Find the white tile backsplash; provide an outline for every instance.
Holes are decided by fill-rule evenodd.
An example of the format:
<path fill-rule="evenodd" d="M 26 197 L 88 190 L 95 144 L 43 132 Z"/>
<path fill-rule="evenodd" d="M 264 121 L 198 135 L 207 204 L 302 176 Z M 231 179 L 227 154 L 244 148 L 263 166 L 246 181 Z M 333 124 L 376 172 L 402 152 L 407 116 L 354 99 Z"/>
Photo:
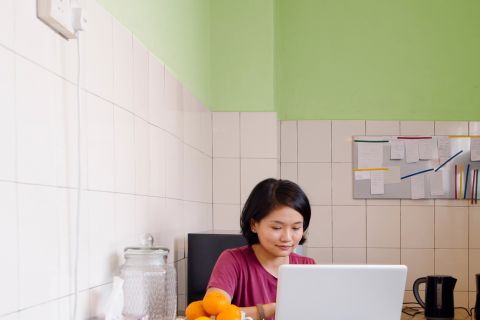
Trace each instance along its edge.
<path fill-rule="evenodd" d="M 436 121 L 435 124 L 435 135 L 468 135 L 469 133 L 469 125 L 468 121 Z"/>
<path fill-rule="evenodd" d="M 8 47 L 12 47 L 14 39 L 14 25 L 15 27 L 14 18 L 15 14 L 14 7 L 14 0 L 5 0 L 0 2 L 0 43 Z"/>
<path fill-rule="evenodd" d="M 85 86 L 87 90 L 109 101 L 113 101 L 114 91 L 114 86 L 113 81 L 114 77 L 113 48 L 113 20 L 112 16 L 108 14 L 106 10 L 95 1 L 89 0 L 87 3 L 87 9 L 89 16 L 89 30 L 95 30 L 95 32 L 87 32 L 81 35 L 85 46 L 85 59 L 83 60 L 85 64 Z"/>
<path fill-rule="evenodd" d="M 148 87 L 149 73 L 149 65 L 148 67 L 149 57 L 148 52 L 139 40 L 133 37 L 133 99 L 134 111 L 137 116 L 147 121 L 149 120 L 149 108 L 148 104 L 149 100 L 148 92 L 149 86 Z"/>
<path fill-rule="evenodd" d="M 453 249 L 468 248 L 468 225 L 468 207 L 435 207 L 435 248 L 448 249 Z"/>
<path fill-rule="evenodd" d="M 240 113 L 236 112 L 214 112 L 212 116 L 213 152 L 213 157 L 240 157 Z"/>
<path fill-rule="evenodd" d="M 297 162 L 298 148 L 297 123 L 297 121 L 281 121 L 280 125 L 281 127 L 281 139 L 280 137 L 281 144 L 281 153 L 280 157 L 282 162 Z"/>
<path fill-rule="evenodd" d="M 170 247 L 169 261 L 184 260 L 186 232 L 211 230 L 213 226 L 213 174 L 212 157 L 213 115 L 204 104 L 191 94 L 171 71 L 166 75 L 164 64 L 145 48 L 143 44 L 94 0 L 82 1 L 89 13 L 89 32 L 81 34 L 81 57 L 80 120 L 77 113 L 77 40 L 67 41 L 54 32 L 36 17 L 36 0 L 15 1 L 5 0 L 0 3 L 0 149 L 0 194 L 1 198 L 0 243 L 9 244 L 4 251 L 9 258 L 2 266 L 7 278 L 1 278 L 0 299 L 0 319 L 67 319 L 72 311 L 72 300 L 65 297 L 73 292 L 73 264 L 77 200 L 78 166 L 77 126 L 80 122 L 82 190 L 80 200 L 79 288 L 80 292 L 79 315 L 80 319 L 95 318 L 101 315 L 111 288 L 112 277 L 123 260 L 123 247 L 139 244 L 139 234 L 150 231 L 155 237 L 157 245 Z M 237 113 L 236 134 L 238 176 L 240 172 L 239 113 Z M 240 200 L 240 177 L 236 195 Z M 184 99 L 187 113 L 184 117 Z"/>
<path fill-rule="evenodd" d="M 332 156 L 331 147 L 332 143 L 332 126 L 331 121 L 317 120 L 303 121 L 298 121 L 298 162 L 332 162 Z"/>
<path fill-rule="evenodd" d="M 242 158 L 278 158 L 277 135 L 278 120 L 275 112 L 242 112 L 240 115 L 240 152 Z"/>
<path fill-rule="evenodd" d="M 15 81 L 16 126 L 18 179 L 23 182 L 51 185 L 55 185 L 54 150 L 54 138 L 53 134 L 54 118 L 54 108 L 52 96 L 54 94 L 52 91 L 54 76 L 43 69 L 17 56 L 15 63 L 16 70 Z"/>
<path fill-rule="evenodd" d="M 2 302 L 0 305 L 0 314 L 6 314 L 18 310 L 18 294 L 19 290 L 17 281 L 18 277 L 18 226 L 17 222 L 18 218 L 17 205 L 17 198 L 16 185 L 13 183 L 0 182 L 0 193 L 2 196 L 2 201 L 0 201 L 0 243 L 5 244 L 3 248 L 4 250 L 3 255 L 8 258 L 2 260 L 2 271 L 0 274 L 0 282 L 3 284 L 0 287 L 0 299 Z"/>
<path fill-rule="evenodd" d="M 114 110 L 114 147 L 115 169 L 115 191 L 134 194 L 135 190 L 135 133 L 134 118 L 133 114 L 115 105 Z"/>
<path fill-rule="evenodd" d="M 403 135 L 434 135 L 435 128 L 435 124 L 434 121 L 400 121 L 400 134 Z"/>
<path fill-rule="evenodd" d="M 131 32 L 117 21 L 116 19 L 113 19 L 113 65 L 114 103 L 133 112 L 133 41 Z"/>
<path fill-rule="evenodd" d="M 240 204 L 240 159 L 226 158 L 215 158 L 213 161 L 213 202 L 217 204 Z"/>
<path fill-rule="evenodd" d="M 353 136 L 360 135 L 365 135 L 365 121 L 361 120 L 349 120 L 345 121 L 335 120 L 332 123 L 332 143 L 331 141 L 332 149 L 332 162 L 345 162 L 352 163 L 352 142 Z M 321 146 L 314 149 L 318 149 L 321 150 Z"/>
<path fill-rule="evenodd" d="M 432 206 L 401 206 L 401 248 L 434 248 L 434 238 L 435 226 L 434 207 Z"/>
<path fill-rule="evenodd" d="M 164 65 L 151 53 L 149 53 L 148 60 L 148 111 L 150 122 L 159 127 L 163 127 L 163 118 L 165 114 L 165 74 Z"/>
<path fill-rule="evenodd" d="M 15 147 L 15 106 L 14 102 L 15 94 L 15 56 L 8 51 L 0 47 L 0 101 L 2 101 L 2 106 L 0 109 L 0 149 L 2 156 L 0 159 L 0 179 L 3 179 L 12 181 L 16 178 Z M 6 11 L 9 1 L 2 1 L 0 8 L 4 6 Z M 2 31 L 1 26 L 4 22 L 0 20 L 0 39 Z M 4 15 L 3 11 L 0 16 Z M 13 9 L 13 1 L 11 4 Z"/>
<path fill-rule="evenodd" d="M 88 187 L 95 190 L 112 191 L 114 183 L 114 119 L 113 104 L 96 96 L 91 94 L 86 94 L 87 134 L 87 139 L 88 149 L 87 154 L 88 158 L 87 162 L 88 180 Z"/>
<path fill-rule="evenodd" d="M 149 140 L 150 136 L 149 129 L 149 124 L 145 121 L 140 118 L 135 117 L 134 125 L 135 137 L 135 189 L 137 194 L 147 195 L 149 192 L 149 188 L 150 170 L 149 166 L 150 154 L 149 155 L 150 148 L 150 144 Z"/>
<path fill-rule="evenodd" d="M 59 212 L 56 205 L 57 189 L 50 187 L 18 184 L 18 217 L 19 231 L 18 235 L 19 279 L 19 305 L 21 309 L 53 300 L 59 296 L 59 221 Z M 36 262 L 32 266 L 32 261 Z"/>
<path fill-rule="evenodd" d="M 305 192 L 309 199 L 311 205 L 328 205 L 332 202 L 331 164 L 329 163 L 298 163 L 298 183 Z"/>
<path fill-rule="evenodd" d="M 334 206 L 332 211 L 333 227 L 333 247 L 355 248 L 360 247 L 366 247 L 366 210 L 364 206 Z"/>

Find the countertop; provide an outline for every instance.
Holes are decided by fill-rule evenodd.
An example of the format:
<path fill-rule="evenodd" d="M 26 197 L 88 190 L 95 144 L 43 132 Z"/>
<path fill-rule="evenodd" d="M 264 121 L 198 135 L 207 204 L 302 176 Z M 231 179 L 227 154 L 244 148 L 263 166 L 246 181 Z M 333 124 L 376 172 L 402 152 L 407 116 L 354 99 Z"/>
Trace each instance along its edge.
<path fill-rule="evenodd" d="M 470 317 L 465 310 L 461 309 L 457 309 L 456 311 L 455 309 L 455 316 L 454 320 L 467 320 L 474 319 Z M 407 320 L 411 319 L 416 320 L 420 320 L 425 319 L 423 312 L 414 316 L 410 316 L 402 312 L 402 315 L 401 320 Z"/>

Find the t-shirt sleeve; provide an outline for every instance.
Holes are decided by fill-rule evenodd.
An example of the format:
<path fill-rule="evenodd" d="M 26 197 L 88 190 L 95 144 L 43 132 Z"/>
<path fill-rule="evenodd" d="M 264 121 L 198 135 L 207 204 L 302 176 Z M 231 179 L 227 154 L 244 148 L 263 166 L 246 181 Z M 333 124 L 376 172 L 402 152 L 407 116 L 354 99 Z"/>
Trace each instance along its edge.
<path fill-rule="evenodd" d="M 213 269 L 207 288 L 218 288 L 226 291 L 232 299 L 236 290 L 237 285 L 237 281 L 239 274 L 239 268 L 237 260 L 231 252 L 227 250 L 223 252 L 219 257 Z"/>

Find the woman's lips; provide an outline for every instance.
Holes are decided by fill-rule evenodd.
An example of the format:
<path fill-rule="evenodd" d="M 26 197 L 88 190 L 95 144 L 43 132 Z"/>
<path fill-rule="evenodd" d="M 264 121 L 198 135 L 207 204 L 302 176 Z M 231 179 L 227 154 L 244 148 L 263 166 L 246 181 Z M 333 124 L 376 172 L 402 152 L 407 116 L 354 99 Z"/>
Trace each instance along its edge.
<path fill-rule="evenodd" d="M 280 249 L 285 251 L 291 249 L 292 246 L 285 246 L 277 245 L 278 249 L 279 247 Z"/>

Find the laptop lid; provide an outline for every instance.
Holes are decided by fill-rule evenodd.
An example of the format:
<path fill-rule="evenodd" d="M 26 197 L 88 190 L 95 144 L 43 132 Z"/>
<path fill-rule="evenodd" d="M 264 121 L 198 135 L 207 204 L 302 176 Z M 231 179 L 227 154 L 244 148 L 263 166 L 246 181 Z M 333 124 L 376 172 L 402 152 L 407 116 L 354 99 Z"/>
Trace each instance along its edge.
<path fill-rule="evenodd" d="M 276 320 L 308 319 L 343 320 L 349 319 L 362 320 L 400 320 L 407 272 L 407 267 L 403 265 L 282 265 L 279 270 L 279 274 L 277 290 Z"/>

